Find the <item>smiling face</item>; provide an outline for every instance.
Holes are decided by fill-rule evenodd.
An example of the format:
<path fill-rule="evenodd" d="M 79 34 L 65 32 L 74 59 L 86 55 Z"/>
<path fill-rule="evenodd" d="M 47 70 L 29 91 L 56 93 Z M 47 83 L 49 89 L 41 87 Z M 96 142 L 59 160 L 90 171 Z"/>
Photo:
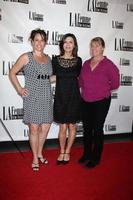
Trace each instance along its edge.
<path fill-rule="evenodd" d="M 44 35 L 42 35 L 38 33 L 37 33 L 32 41 L 33 50 L 35 51 L 39 51 L 42 52 L 43 51 L 46 44 L 45 38 L 42 36 Z"/>
<path fill-rule="evenodd" d="M 101 43 L 97 41 L 93 41 L 92 43 L 91 41 L 90 49 L 90 53 L 92 57 L 98 57 L 103 55 L 104 48 Z"/>
<path fill-rule="evenodd" d="M 67 37 L 64 41 L 64 42 L 63 46 L 64 52 L 68 53 L 72 53 L 73 50 L 75 46 L 74 41 L 72 37 Z"/>

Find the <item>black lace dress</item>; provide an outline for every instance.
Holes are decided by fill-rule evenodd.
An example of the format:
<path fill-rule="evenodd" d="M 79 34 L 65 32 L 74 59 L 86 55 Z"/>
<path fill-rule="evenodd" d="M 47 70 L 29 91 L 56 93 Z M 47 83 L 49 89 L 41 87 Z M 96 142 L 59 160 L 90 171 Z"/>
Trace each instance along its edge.
<path fill-rule="evenodd" d="M 82 66 L 82 61 L 80 57 L 78 57 L 70 59 L 66 59 L 59 57 L 61 56 L 57 56 L 52 59 L 53 68 L 53 72 L 56 76 L 56 85 L 54 103 L 54 121 L 58 123 L 75 123 L 81 120 L 81 115 L 80 111 L 81 103 L 81 99 L 78 81 L 78 77 Z"/>

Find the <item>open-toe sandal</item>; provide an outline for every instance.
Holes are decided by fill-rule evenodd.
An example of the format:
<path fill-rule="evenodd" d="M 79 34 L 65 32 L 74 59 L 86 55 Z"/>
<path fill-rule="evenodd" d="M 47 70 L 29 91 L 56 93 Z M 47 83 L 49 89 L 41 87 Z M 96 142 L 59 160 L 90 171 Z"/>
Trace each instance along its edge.
<path fill-rule="evenodd" d="M 32 170 L 35 171 L 39 171 L 39 164 L 38 163 L 36 164 L 37 163 L 32 163 Z"/>
<path fill-rule="evenodd" d="M 48 164 L 48 160 L 46 158 L 42 157 L 38 157 L 39 160 L 41 164 Z"/>
<path fill-rule="evenodd" d="M 70 153 L 64 153 L 64 157 L 63 164 L 68 164 L 70 160 Z M 65 159 L 65 155 L 68 155 L 69 159 Z"/>
<path fill-rule="evenodd" d="M 64 159 L 63 161 L 64 157 L 64 153 L 60 153 L 59 156 L 60 157 L 61 155 L 62 159 L 61 160 L 57 159 L 56 162 L 57 165 L 63 164 Z"/>

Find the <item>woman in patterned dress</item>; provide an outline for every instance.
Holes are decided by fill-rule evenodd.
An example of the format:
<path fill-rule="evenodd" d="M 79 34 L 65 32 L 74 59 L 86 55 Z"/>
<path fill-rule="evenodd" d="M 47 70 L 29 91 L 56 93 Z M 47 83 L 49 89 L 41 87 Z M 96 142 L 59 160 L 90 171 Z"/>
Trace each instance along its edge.
<path fill-rule="evenodd" d="M 82 62 L 81 58 L 77 56 L 78 47 L 76 38 L 73 34 L 69 33 L 65 35 L 64 35 L 60 43 L 60 55 L 53 58 L 52 62 L 53 66 L 53 73 L 56 77 L 56 86 L 54 104 L 54 121 L 58 123 L 59 125 L 59 135 L 60 151 L 59 155 L 57 159 L 57 164 L 66 164 L 69 162 L 70 158 L 70 154 L 71 148 L 75 138 L 76 132 L 76 124 L 80 119 L 80 105 L 81 101 L 79 88 L 78 81 L 78 77 L 81 69 L 82 63 Z M 68 134 L 68 140 L 67 137 L 67 132 Z"/>
<path fill-rule="evenodd" d="M 31 31 L 30 40 L 34 51 L 22 54 L 18 59 L 11 70 L 9 76 L 11 81 L 19 95 L 22 96 L 23 100 L 24 114 L 23 120 L 25 124 L 28 124 L 29 128 L 29 140 L 31 148 L 33 155 L 32 168 L 35 172 L 39 170 L 39 162 L 43 164 L 47 164 L 48 162 L 42 153 L 44 143 L 46 139 L 51 124 L 53 120 L 52 107 L 52 97 L 50 81 L 50 77 L 52 74 L 52 68 L 51 61 L 50 57 L 43 52 L 47 42 L 47 36 L 44 30 L 37 29 Z M 20 70 L 24 71 L 25 81 L 25 85 L 26 86 L 22 87 L 16 75 Z"/>

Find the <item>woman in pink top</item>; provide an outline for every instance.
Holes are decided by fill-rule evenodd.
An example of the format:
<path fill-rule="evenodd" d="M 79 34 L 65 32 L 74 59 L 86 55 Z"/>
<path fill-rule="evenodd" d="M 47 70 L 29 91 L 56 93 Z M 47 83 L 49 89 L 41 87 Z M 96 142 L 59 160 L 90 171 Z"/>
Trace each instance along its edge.
<path fill-rule="evenodd" d="M 105 43 L 103 39 L 99 37 L 91 39 L 90 48 L 91 58 L 85 61 L 82 68 L 79 78 L 79 81 L 81 89 L 81 93 L 83 104 L 83 117 L 84 139 L 84 151 L 82 156 L 79 160 L 79 163 L 83 163 L 87 162 L 86 167 L 91 168 L 96 166 L 100 162 L 103 148 L 104 140 L 104 134 L 103 129 L 105 120 L 110 106 L 111 98 L 111 91 L 119 87 L 119 71 L 115 64 L 105 56 L 103 56 L 104 49 L 105 47 Z"/>

